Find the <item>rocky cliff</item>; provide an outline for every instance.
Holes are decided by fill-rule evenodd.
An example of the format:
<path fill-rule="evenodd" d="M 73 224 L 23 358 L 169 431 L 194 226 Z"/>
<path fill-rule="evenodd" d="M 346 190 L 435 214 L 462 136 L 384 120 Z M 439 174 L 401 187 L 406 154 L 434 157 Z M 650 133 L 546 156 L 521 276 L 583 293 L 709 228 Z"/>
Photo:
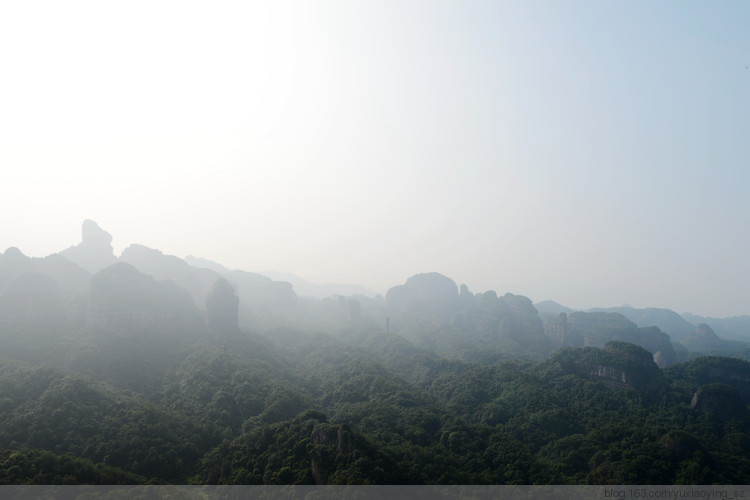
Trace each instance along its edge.
<path fill-rule="evenodd" d="M 628 389 L 635 390 L 648 397 L 657 396 L 665 387 L 665 382 L 663 374 L 653 360 L 652 354 L 637 345 L 614 341 L 606 344 L 602 349 L 590 347 L 578 348 L 566 348 L 554 354 L 547 363 L 547 366 L 557 366 L 565 372 L 582 376 L 601 383 L 612 389 Z"/>

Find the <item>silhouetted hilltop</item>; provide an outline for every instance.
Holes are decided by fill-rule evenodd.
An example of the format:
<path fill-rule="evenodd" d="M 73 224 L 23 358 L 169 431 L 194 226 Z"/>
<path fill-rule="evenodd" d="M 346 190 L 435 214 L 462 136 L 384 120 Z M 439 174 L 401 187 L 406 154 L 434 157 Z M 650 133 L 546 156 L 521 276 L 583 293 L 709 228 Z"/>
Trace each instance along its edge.
<path fill-rule="evenodd" d="M 201 268 L 210 270 L 218 274 L 223 275 L 228 273 L 231 271 L 229 269 L 218 263 L 204 258 L 196 257 L 192 255 L 187 255 L 184 259 L 188 264 L 196 268 Z"/>
<path fill-rule="evenodd" d="M 418 274 L 408 278 L 405 284 L 392 287 L 386 292 L 386 307 L 394 326 L 405 319 L 410 321 L 428 319 L 432 321 L 445 320 L 458 309 L 459 305 L 458 287 L 453 280 L 437 272 Z"/>
<path fill-rule="evenodd" d="M 577 311 L 568 315 L 565 345 L 577 347 L 584 346 L 601 347 L 609 341 L 625 337 L 637 330 L 637 326 L 624 316 L 618 313 L 594 312 L 585 312 Z"/>
<path fill-rule="evenodd" d="M 87 325 L 90 329 L 122 332 L 148 330 L 172 333 L 193 329 L 200 323 L 197 309 L 190 295 L 183 289 L 169 281 L 162 282 L 142 273 L 130 264 L 120 262 L 104 269 L 92 277 L 87 320 Z"/>
<path fill-rule="evenodd" d="M 0 254 L 0 291 L 4 290 L 19 277 L 28 273 L 34 272 L 33 260 L 25 255 L 17 247 L 10 247 L 2 254 Z"/>
<path fill-rule="evenodd" d="M 190 265 L 187 261 L 140 244 L 132 244 L 123 251 L 119 259 L 115 259 L 110 244 L 112 237 L 92 221 L 86 220 L 83 226 L 83 243 L 61 253 L 72 256 L 90 268 L 98 270 L 104 262 L 111 264 L 117 261 L 131 265 L 140 272 L 158 281 L 169 281 L 178 287 L 188 292 L 194 304 L 200 309 L 205 308 L 206 298 L 219 278 L 225 278 L 236 288 L 240 305 L 239 322 L 246 325 L 259 316 L 283 317 L 296 311 L 297 296 L 291 284 L 272 280 L 260 274 L 243 271 L 229 271 L 218 263 L 190 256 L 187 258 L 197 266 Z M 8 258 L 18 260 L 20 252 L 11 252 Z"/>
<path fill-rule="evenodd" d="M 78 265 L 63 256 L 59 254 L 52 254 L 48 256 L 40 259 L 33 259 L 33 267 L 35 272 L 50 275 L 58 282 L 63 290 L 71 294 L 75 294 L 83 292 L 88 289 L 91 274 Z"/>
<path fill-rule="evenodd" d="M 668 336 L 656 326 L 640 328 L 621 314 L 605 312 L 584 312 L 578 311 L 567 315 L 561 312 L 559 316 L 547 316 L 545 323 L 545 330 L 548 337 L 557 341 L 558 345 L 578 347 L 587 346 L 601 347 L 612 341 L 621 341 L 637 345 L 651 352 L 659 366 L 666 366 L 679 360 Z"/>
<path fill-rule="evenodd" d="M 708 324 L 700 324 L 695 329 L 687 338 L 682 341 L 682 345 L 691 352 L 696 353 L 724 356 L 738 356 L 746 359 L 750 359 L 750 343 L 736 340 L 726 340 L 719 337 Z"/>
<path fill-rule="evenodd" d="M 84 292 L 88 289 L 90 274 L 82 268 L 59 254 L 53 254 L 44 258 L 34 258 L 28 257 L 15 247 L 7 248 L 6 253 L 0 254 L 0 291 L 6 288 L 12 282 L 24 274 L 35 273 L 47 275 L 55 279 L 65 294 L 71 296 Z"/>
<path fill-rule="evenodd" d="M 501 297 L 497 297 L 493 292 L 485 292 L 480 299 L 481 305 L 487 312 L 494 311 L 494 315 L 499 319 L 498 332 L 500 338 L 511 340 L 520 343 L 528 343 L 535 340 L 541 341 L 544 337 L 544 329 L 543 324 L 530 299 L 524 296 L 507 293 Z"/>
<path fill-rule="evenodd" d="M 550 314 L 557 315 L 561 313 L 565 313 L 568 314 L 574 311 L 574 310 L 564 306 L 554 301 L 550 300 L 540 302 L 533 304 L 540 314 Z"/>
<path fill-rule="evenodd" d="M 459 288 L 452 279 L 437 272 L 417 274 L 389 290 L 385 297 L 371 299 L 363 295 L 335 295 L 322 300 L 307 296 L 302 301 L 295 284 L 310 294 L 320 295 L 326 288 L 286 274 L 274 274 L 275 278 L 286 277 L 291 281 L 277 281 L 266 275 L 227 268 L 210 260 L 189 256 L 185 260 L 142 245 L 132 244 L 125 249 L 119 259 L 156 283 L 173 288 L 171 294 L 185 291 L 206 322 L 210 314 L 204 308 L 215 284 L 222 278 L 234 291 L 234 298 L 224 305 L 237 303 L 236 326 L 266 333 L 280 327 L 337 331 L 368 323 L 385 333 L 402 335 L 421 349 L 444 356 L 488 363 L 520 355 L 537 359 L 562 346 L 602 346 L 613 340 L 634 343 L 652 352 L 659 367 L 692 357 L 697 351 L 724 354 L 750 355 L 750 345 L 687 334 L 684 330 L 692 325 L 668 309 L 623 307 L 585 312 L 572 310 L 550 300 L 534 305 L 528 298 L 510 293 L 500 296 L 493 290 L 474 294 L 464 284 Z M 82 224 L 81 244 L 43 259 L 31 259 L 12 247 L 0 256 L 0 294 L 0 313 L 6 318 L 48 317 L 51 313 L 49 297 L 63 296 L 53 302 L 64 304 L 65 316 L 75 324 L 102 325 L 102 317 L 97 317 L 100 297 L 88 296 L 90 275 L 81 265 L 94 269 L 115 259 L 111 247 L 112 236 L 89 219 Z M 20 281 L 8 292 L 8 287 L 22 276 L 30 273 L 48 276 L 60 286 L 58 291 L 48 279 L 30 277 Z M 667 329 L 685 340 L 685 346 L 671 342 Z M 110 311 L 106 324 L 125 320 Z M 233 313 L 225 317 L 227 324 L 235 325 Z M 91 281 L 92 293 L 101 293 L 95 286 L 99 279 Z M 110 309 L 121 307 L 113 303 L 125 296 L 109 302 Z M 137 313 L 136 325 L 146 320 Z M 73 263 L 66 255 L 80 263 Z M 30 293 L 34 286 L 41 287 Z"/>
<path fill-rule="evenodd" d="M 16 248 L 9 248 L 0 257 L 0 321 L 31 325 L 47 324 L 47 334 L 55 332 L 59 335 L 66 331 L 70 321 L 79 324 L 84 322 L 90 274 L 79 266 L 58 254 L 53 254 L 44 258 L 31 258 L 26 256 Z"/>
<path fill-rule="evenodd" d="M 680 341 L 688 336 L 695 326 L 686 320 L 677 313 L 669 309 L 657 308 L 610 307 L 612 308 L 594 308 L 589 310 L 589 312 L 611 312 L 621 314 L 633 322 L 640 327 L 655 326 L 668 335 L 675 341 Z"/>
<path fill-rule="evenodd" d="M 119 260 L 132 265 L 141 272 L 151 276 L 158 280 L 170 280 L 186 290 L 191 296 L 196 305 L 202 308 L 204 303 L 205 297 L 210 288 L 204 287 L 201 279 L 192 267 L 186 262 L 178 257 L 171 255 L 166 255 L 160 251 L 136 244 L 132 244 L 123 251 Z M 210 282 L 212 285 L 220 276 L 215 274 Z"/>
<path fill-rule="evenodd" d="M 283 272 L 269 271 L 265 271 L 258 273 L 269 278 L 274 281 L 291 283 L 296 294 L 300 297 L 310 297 L 322 299 L 337 295 L 349 296 L 356 295 L 363 295 L 369 297 L 377 295 L 376 293 L 362 286 L 354 284 L 324 283 L 313 283 L 293 274 Z M 189 255 L 184 259 L 187 263 L 196 268 L 201 268 L 213 271 L 223 276 L 230 274 L 231 272 L 228 268 L 214 261 L 207 259 Z"/>
<path fill-rule="evenodd" d="M 723 342 L 707 324 L 699 324 L 681 343 L 692 350 L 700 350 L 704 351 L 708 350 L 721 349 L 723 346 Z"/>
<path fill-rule="evenodd" d="M 701 317 L 686 315 L 681 315 L 669 309 L 659 308 L 634 308 L 630 306 L 622 306 L 620 307 L 594 308 L 577 312 L 598 313 L 617 313 L 628 319 L 638 327 L 645 327 L 656 326 L 673 341 L 683 341 L 695 328 L 695 324 L 703 321 L 692 321 Z M 545 321 L 554 322 L 550 315 L 556 316 L 561 313 L 569 314 L 575 311 L 552 301 L 545 301 L 535 304 Z M 750 339 L 750 317 L 748 317 L 747 329 L 748 333 L 748 339 Z"/>
<path fill-rule="evenodd" d="M 392 331 L 407 338 L 418 346 L 445 357 L 453 357 L 485 363 L 493 363 L 510 355 L 525 354 L 535 356 L 548 354 L 555 346 L 544 336 L 544 326 L 531 301 L 526 297 L 509 293 L 499 298 L 495 290 L 473 295 L 464 284 L 459 290 L 454 281 L 438 273 L 426 273 L 410 277 L 405 284 L 390 288 L 386 296 L 386 311 Z"/>
<path fill-rule="evenodd" d="M 709 325 L 716 334 L 723 339 L 728 340 L 734 340 L 746 342 L 750 342 L 750 316 L 746 315 L 724 318 L 716 318 L 693 315 L 685 312 L 682 316 L 685 320 L 695 324 L 704 324 Z"/>
<path fill-rule="evenodd" d="M 58 253 L 75 263 L 92 274 L 116 262 L 116 260 L 111 243 L 112 237 L 109 233 L 101 229 L 96 222 L 86 219 L 82 225 L 82 242 Z"/>

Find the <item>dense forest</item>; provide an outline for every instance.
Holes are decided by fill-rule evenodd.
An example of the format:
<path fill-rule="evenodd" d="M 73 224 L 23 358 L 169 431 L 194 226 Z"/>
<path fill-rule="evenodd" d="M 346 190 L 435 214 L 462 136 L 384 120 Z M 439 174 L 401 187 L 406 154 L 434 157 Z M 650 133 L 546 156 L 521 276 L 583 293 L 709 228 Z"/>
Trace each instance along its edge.
<path fill-rule="evenodd" d="M 0 484 L 746 484 L 750 478 L 750 345 L 743 340 L 748 317 L 696 324 L 666 309 L 572 311 L 553 303 L 536 304 L 524 296 L 488 291 L 476 294 L 437 273 L 417 274 L 383 296 L 337 295 L 321 298 L 298 296 L 291 284 L 244 271 L 229 271 L 206 261 L 190 263 L 135 244 L 116 259 L 106 232 L 87 220 L 81 244 L 43 259 L 28 258 L 15 248 L 0 254 Z"/>

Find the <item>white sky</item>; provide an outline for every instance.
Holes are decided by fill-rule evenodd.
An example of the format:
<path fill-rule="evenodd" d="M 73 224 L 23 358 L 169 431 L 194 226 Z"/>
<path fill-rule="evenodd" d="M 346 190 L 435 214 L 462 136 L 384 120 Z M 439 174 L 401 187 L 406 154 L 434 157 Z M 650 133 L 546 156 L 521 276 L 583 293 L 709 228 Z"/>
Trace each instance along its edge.
<path fill-rule="evenodd" d="M 572 307 L 621 305 L 654 306 L 714 316 L 750 314 L 750 206 L 750 2 L 450 1 L 167 2 L 152 0 L 145 2 L 2 2 L 0 11 L 0 251 L 15 245 L 28 255 L 43 257 L 79 242 L 81 221 L 90 217 L 113 235 L 116 253 L 136 242 L 179 256 L 193 253 L 237 269 L 288 271 L 311 280 L 358 283 L 382 293 L 417 272 L 439 271 L 476 292 L 490 289 L 525 294 L 535 301 L 551 299 Z"/>

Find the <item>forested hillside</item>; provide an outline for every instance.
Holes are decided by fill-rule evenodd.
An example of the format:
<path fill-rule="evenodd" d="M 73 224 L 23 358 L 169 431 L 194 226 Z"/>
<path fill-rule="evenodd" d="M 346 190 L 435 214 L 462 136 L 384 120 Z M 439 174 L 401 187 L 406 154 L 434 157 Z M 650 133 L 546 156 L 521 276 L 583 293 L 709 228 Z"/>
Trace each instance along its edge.
<path fill-rule="evenodd" d="M 416 275 L 381 297 L 335 296 L 323 300 L 297 296 L 291 286 L 249 273 L 194 268 L 181 260 L 135 247 L 120 261 L 104 248 L 110 241 L 89 225 L 89 246 L 72 247 L 66 254 L 90 263 L 83 267 L 63 256 L 34 260 L 12 249 L 0 256 L 0 484 L 131 484 L 136 483 L 259 484 L 597 484 L 746 483 L 750 476 L 750 366 L 743 341 L 724 342 L 706 325 L 699 325 L 679 343 L 656 326 L 638 325 L 618 312 L 539 312 L 528 298 L 516 294 L 474 293 L 437 273 Z"/>

